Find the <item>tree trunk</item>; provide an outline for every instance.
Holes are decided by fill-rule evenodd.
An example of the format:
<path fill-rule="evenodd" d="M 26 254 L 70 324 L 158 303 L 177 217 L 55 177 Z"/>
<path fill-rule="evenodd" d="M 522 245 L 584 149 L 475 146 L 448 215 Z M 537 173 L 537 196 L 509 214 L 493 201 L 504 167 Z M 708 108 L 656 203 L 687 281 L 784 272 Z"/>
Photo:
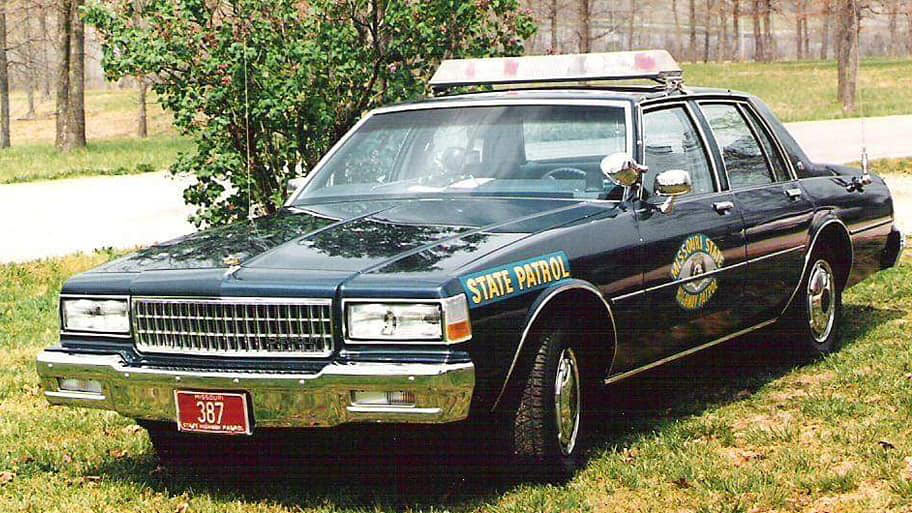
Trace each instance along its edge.
<path fill-rule="evenodd" d="M 143 77 L 137 78 L 139 93 L 139 108 L 137 124 L 137 136 L 144 139 L 148 134 L 147 111 L 147 91 L 148 85 Z"/>
<path fill-rule="evenodd" d="M 772 9 L 771 0 L 764 0 L 763 14 L 764 32 L 764 62 L 770 62 L 776 59 L 774 41 L 772 35 Z"/>
<path fill-rule="evenodd" d="M 796 25 L 795 36 L 796 60 L 800 60 L 804 59 L 803 50 L 802 17 L 803 13 L 803 0 L 796 0 L 795 4 L 796 8 L 795 17 Z"/>
<path fill-rule="evenodd" d="M 858 27 L 859 18 L 858 5 L 855 0 L 839 0 L 837 15 L 838 20 L 837 27 L 837 68 L 838 80 L 837 89 L 838 99 L 842 105 L 845 113 L 854 113 L 856 108 L 856 93 L 858 64 Z"/>
<path fill-rule="evenodd" d="M 689 0 L 689 58 L 690 61 L 696 61 L 697 50 L 696 19 L 696 0 Z"/>
<path fill-rule="evenodd" d="M 139 95 L 139 108 L 137 122 L 137 136 L 144 139 L 148 134 L 147 111 L 147 89 L 148 85 L 144 77 L 140 75 L 136 78 Z M 134 26 L 139 27 L 143 26 L 142 14 L 143 5 L 142 0 L 134 0 L 134 9 L 133 20 Z M 383 14 L 381 11 L 379 19 L 383 19 Z"/>
<path fill-rule="evenodd" d="M 7 34 L 6 17 L 8 5 L 8 0 L 0 0 L 0 148 L 10 148 L 10 114 L 9 91 L 9 81 L 7 51 Z"/>
<path fill-rule="evenodd" d="M 761 29 L 761 25 L 760 21 L 761 17 L 760 8 L 760 0 L 753 0 L 752 20 L 753 26 L 754 52 L 754 60 L 762 62 L 765 58 L 765 54 Z"/>
<path fill-rule="evenodd" d="M 827 60 L 829 56 L 830 31 L 832 15 L 832 0 L 823 0 L 823 25 L 821 31 L 821 37 L 820 60 Z"/>
<path fill-rule="evenodd" d="M 637 12 L 637 0 L 629 0 L 630 9 L 628 19 L 628 27 L 627 34 L 628 38 L 627 43 L 627 50 L 634 50 L 635 28 L 635 23 Z"/>
<path fill-rule="evenodd" d="M 810 38 L 808 26 L 808 18 L 807 5 L 805 5 L 805 12 L 802 20 L 803 24 L 803 31 L 804 49 L 803 53 L 806 59 L 811 57 L 810 44 Z"/>
<path fill-rule="evenodd" d="M 41 41 L 42 45 L 42 97 L 48 100 L 51 96 L 51 78 L 52 74 L 50 68 L 50 58 L 49 51 L 52 46 L 48 31 L 47 14 L 48 10 L 47 6 L 42 5 L 40 8 L 39 25 L 42 37 Z"/>
<path fill-rule="evenodd" d="M 57 9 L 58 66 L 56 89 L 56 117 L 55 146 L 60 150 L 64 149 L 67 130 L 70 89 L 69 81 L 70 59 L 70 47 L 72 26 L 71 22 L 72 0 L 58 0 Z"/>
<path fill-rule="evenodd" d="M 28 112 L 22 116 L 22 119 L 33 120 L 36 118 L 35 105 L 35 92 L 37 88 L 37 65 L 36 50 L 31 31 L 32 15 L 30 2 L 25 2 L 23 6 L 24 18 L 22 21 L 23 30 L 25 41 L 25 68 L 24 70 L 26 82 Z"/>
<path fill-rule="evenodd" d="M 899 3 L 895 0 L 889 0 L 888 5 L 889 10 L 888 17 L 889 44 L 888 55 L 893 56 L 898 56 L 900 44 L 899 43 L 898 17 Z"/>
<path fill-rule="evenodd" d="M 550 0 L 549 7 L 549 17 L 551 34 L 550 35 L 550 53 L 555 54 L 559 54 L 558 25 L 558 0 Z"/>
<path fill-rule="evenodd" d="M 672 8 L 675 27 L 675 42 L 677 53 L 679 54 L 683 52 L 682 37 L 682 30 L 680 22 L 680 18 L 678 10 L 677 0 L 672 0 Z"/>
<path fill-rule="evenodd" d="M 742 45 L 741 36 L 741 31 L 740 18 L 741 14 L 740 9 L 740 0 L 732 0 L 732 31 L 734 38 L 733 53 L 733 59 L 737 61 L 741 60 Z"/>
<path fill-rule="evenodd" d="M 703 62 L 705 63 L 709 61 L 710 55 L 710 33 L 712 25 L 711 21 L 713 17 L 712 13 L 713 7 L 713 0 L 706 0 L 706 17 L 704 25 L 703 57 Z"/>
<path fill-rule="evenodd" d="M 580 53 L 589 53 L 591 49 L 591 23 L 590 0 L 580 0 L 579 5 L 579 49 Z"/>
<path fill-rule="evenodd" d="M 726 6 L 725 0 L 720 0 L 719 5 L 719 9 L 716 51 L 716 59 L 721 62 L 728 59 L 728 50 L 729 46 L 728 41 L 728 28 Z"/>
<path fill-rule="evenodd" d="M 64 140 L 64 151 L 86 147 L 84 96 L 85 78 L 84 74 L 85 56 L 85 37 L 84 24 L 78 11 L 85 0 L 73 0 L 71 4 L 71 16 L 69 74 L 69 92 L 67 112 L 66 133 Z"/>

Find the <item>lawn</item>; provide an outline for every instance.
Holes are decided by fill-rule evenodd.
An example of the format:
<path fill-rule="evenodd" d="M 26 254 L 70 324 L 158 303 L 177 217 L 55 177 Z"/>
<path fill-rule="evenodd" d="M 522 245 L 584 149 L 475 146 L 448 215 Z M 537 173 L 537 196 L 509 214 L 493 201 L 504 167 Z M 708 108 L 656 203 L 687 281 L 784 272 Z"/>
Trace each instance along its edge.
<path fill-rule="evenodd" d="M 67 153 L 59 153 L 51 144 L 23 144 L 0 152 L 0 184 L 32 181 L 46 179 L 56 179 L 95 175 L 119 175 L 164 170 L 175 160 L 179 152 L 192 150 L 192 145 L 187 139 L 166 135 L 156 135 L 145 139 L 131 138 L 115 138 L 89 142 L 87 148 Z"/>
<path fill-rule="evenodd" d="M 598 426 L 589 464 L 568 483 L 549 485 L 511 481 L 509 467 L 487 464 L 484 450 L 457 458 L 437 454 L 436 442 L 449 436 L 448 431 L 419 431 L 418 442 L 404 442 L 405 429 L 397 441 L 376 435 L 361 443 L 361 455 L 342 465 L 321 458 L 290 461 L 287 467 L 226 481 L 159 469 L 144 432 L 112 413 L 49 407 L 41 396 L 33 365 L 38 350 L 57 341 L 56 294 L 65 278 L 113 256 L 97 254 L 0 267 L 0 511 L 57 511 L 70 513 L 110 511 L 162 512 L 419 511 L 633 511 L 746 512 L 750 511 L 869 512 L 909 511 L 912 501 L 912 356 L 909 331 L 912 320 L 912 259 L 853 288 L 846 295 L 842 350 L 824 360 L 801 365 L 774 348 L 786 343 L 771 331 L 738 339 L 684 361 L 612 387 Z M 330 432 L 339 436 L 327 450 L 351 447 L 350 431 Z"/>
<path fill-rule="evenodd" d="M 837 70 L 835 61 L 794 61 L 765 64 L 760 63 L 684 64 L 686 83 L 693 86 L 702 86 L 745 91 L 759 96 L 771 107 L 784 122 L 837 118 L 846 117 L 836 99 Z M 854 115 L 877 116 L 901 114 L 912 114 L 912 89 L 906 86 L 912 78 L 912 60 L 869 59 L 862 62 L 859 75 L 859 111 Z"/>
<path fill-rule="evenodd" d="M 148 105 L 148 119 L 149 137 L 144 139 L 135 138 L 138 96 L 135 90 L 112 89 L 108 90 L 86 91 L 86 125 L 88 148 L 60 154 L 53 146 L 55 128 L 54 99 L 39 99 L 36 106 L 36 118 L 31 120 L 21 119 L 27 110 L 25 94 L 15 92 L 11 97 L 11 148 L 0 152 L 0 184 L 89 175 L 123 174 L 165 170 L 173 162 L 179 152 L 192 150 L 192 143 L 185 138 L 176 135 L 171 123 L 171 116 L 151 100 Z"/>

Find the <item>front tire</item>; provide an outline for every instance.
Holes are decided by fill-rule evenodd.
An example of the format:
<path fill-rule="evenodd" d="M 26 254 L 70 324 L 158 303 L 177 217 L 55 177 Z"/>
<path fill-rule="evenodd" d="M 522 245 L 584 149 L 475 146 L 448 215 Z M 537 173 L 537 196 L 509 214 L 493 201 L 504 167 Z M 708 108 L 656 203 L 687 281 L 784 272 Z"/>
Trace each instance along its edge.
<path fill-rule="evenodd" d="M 809 260 L 808 268 L 787 318 L 788 332 L 795 338 L 791 342 L 793 348 L 803 357 L 815 358 L 827 355 L 839 350 L 839 321 L 842 310 L 842 290 L 838 277 L 834 271 L 834 259 L 830 251 L 814 252 Z"/>
<path fill-rule="evenodd" d="M 566 332 L 559 329 L 541 334 L 536 338 L 537 350 L 528 364 L 519 394 L 519 400 L 512 412 L 510 425 L 513 457 L 523 468 L 527 475 L 549 479 L 568 477 L 580 464 L 582 451 L 580 446 L 585 390 L 584 384 L 585 374 L 581 368 L 576 351 L 567 341 Z"/>

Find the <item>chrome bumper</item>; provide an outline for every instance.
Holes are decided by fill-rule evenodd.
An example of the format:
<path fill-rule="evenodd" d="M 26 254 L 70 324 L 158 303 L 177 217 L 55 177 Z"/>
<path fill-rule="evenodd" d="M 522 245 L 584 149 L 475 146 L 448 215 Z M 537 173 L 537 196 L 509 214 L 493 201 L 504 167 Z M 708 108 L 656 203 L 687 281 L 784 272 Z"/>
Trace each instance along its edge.
<path fill-rule="evenodd" d="M 246 391 L 251 399 L 255 427 L 325 427 L 355 422 L 439 423 L 458 421 L 467 418 L 475 381 L 473 363 L 437 364 L 386 363 L 332 363 L 316 374 L 247 373 L 183 371 L 128 367 L 119 355 L 101 355 L 44 350 L 37 358 L 37 368 L 45 396 L 51 404 L 108 409 L 131 418 L 175 422 L 174 390 Z M 414 391 L 416 402 L 414 406 L 369 406 L 352 404 L 351 391 Z M 67 378 L 96 380 L 102 384 L 102 393 L 73 392 L 59 389 L 59 380 Z"/>

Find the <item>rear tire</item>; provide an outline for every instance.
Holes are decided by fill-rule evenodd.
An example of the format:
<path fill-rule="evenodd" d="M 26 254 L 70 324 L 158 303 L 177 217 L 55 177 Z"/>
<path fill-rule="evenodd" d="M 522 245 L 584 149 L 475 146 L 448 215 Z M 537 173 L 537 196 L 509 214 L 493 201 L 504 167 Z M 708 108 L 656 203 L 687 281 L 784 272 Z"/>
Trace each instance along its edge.
<path fill-rule="evenodd" d="M 832 252 L 825 248 L 812 253 L 802 282 L 786 317 L 786 333 L 791 336 L 790 346 L 802 358 L 819 358 L 839 350 L 839 322 L 842 311 L 842 287 L 839 279 L 835 272 L 835 260 Z"/>
<path fill-rule="evenodd" d="M 538 335 L 532 342 L 537 343 L 537 349 L 526 366 L 522 381 L 518 388 L 518 401 L 511 411 L 509 426 L 511 430 L 510 437 L 513 458 L 526 476 L 547 479 L 563 479 L 569 477 L 582 463 L 581 434 L 584 400 L 588 396 L 584 382 L 585 374 L 577 358 L 578 353 L 568 342 L 567 331 L 556 329 Z"/>

